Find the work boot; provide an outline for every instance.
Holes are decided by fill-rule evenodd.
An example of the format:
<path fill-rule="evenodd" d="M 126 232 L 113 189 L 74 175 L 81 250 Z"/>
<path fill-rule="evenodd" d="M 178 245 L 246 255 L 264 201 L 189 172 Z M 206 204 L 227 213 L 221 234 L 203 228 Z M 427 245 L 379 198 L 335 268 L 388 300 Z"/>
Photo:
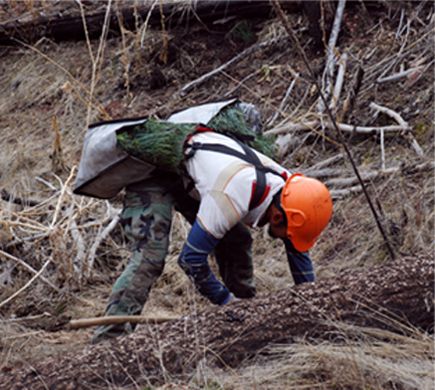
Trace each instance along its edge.
<path fill-rule="evenodd" d="M 134 331 L 134 327 L 129 322 L 124 324 L 108 325 L 104 325 L 97 327 L 91 339 L 91 344 L 97 344 L 103 341 L 130 334 Z"/>

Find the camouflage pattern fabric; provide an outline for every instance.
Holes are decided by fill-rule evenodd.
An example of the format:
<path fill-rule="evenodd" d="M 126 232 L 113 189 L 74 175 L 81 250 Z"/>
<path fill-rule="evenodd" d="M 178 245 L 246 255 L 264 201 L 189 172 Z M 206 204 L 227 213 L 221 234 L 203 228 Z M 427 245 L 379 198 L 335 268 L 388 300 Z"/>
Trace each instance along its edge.
<path fill-rule="evenodd" d="M 121 219 L 121 223 L 129 243 L 132 254 L 128 264 L 113 286 L 105 315 L 140 315 L 151 288 L 163 271 L 169 244 L 169 236 L 174 206 L 191 224 L 195 219 L 199 204 L 186 194 L 180 179 L 172 175 L 159 173 L 151 178 L 127 187 Z M 216 258 L 223 281 L 236 296 L 242 298 L 249 298 L 255 295 L 251 249 L 252 240 L 249 231 L 243 224 L 239 223 L 230 231 L 224 237 L 215 249 Z M 96 330 L 91 342 L 96 343 L 104 339 L 118 336 L 122 334 L 131 333 L 134 329 L 134 324 L 128 324 L 100 326 Z"/>

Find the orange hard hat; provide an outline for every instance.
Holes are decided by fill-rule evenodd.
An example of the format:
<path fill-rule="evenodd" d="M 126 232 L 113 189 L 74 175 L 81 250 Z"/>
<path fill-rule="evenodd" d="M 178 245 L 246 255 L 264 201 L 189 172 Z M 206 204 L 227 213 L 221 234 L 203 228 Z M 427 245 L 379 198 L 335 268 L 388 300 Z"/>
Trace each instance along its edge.
<path fill-rule="evenodd" d="M 281 206 L 285 213 L 287 220 L 287 235 L 293 245 L 298 251 L 303 252 L 308 251 L 314 244 L 317 239 L 328 223 L 332 215 L 333 206 L 331 197 L 329 192 L 325 185 L 316 179 L 306 177 L 299 173 L 295 173 L 288 178 L 281 193 Z"/>

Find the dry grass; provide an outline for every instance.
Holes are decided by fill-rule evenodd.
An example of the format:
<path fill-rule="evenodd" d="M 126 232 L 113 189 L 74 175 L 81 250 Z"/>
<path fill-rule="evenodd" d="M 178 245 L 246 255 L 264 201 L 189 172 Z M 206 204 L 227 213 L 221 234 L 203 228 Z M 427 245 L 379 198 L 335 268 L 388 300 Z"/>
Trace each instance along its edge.
<path fill-rule="evenodd" d="M 160 390 L 178 388 L 220 390 L 266 389 L 270 390 L 293 389 L 374 389 L 432 390 L 435 377 L 433 366 L 434 347 L 432 337 L 415 329 L 397 328 L 401 334 L 377 329 L 361 328 L 340 323 L 335 323 L 337 330 L 331 337 L 334 341 L 317 342 L 313 340 L 301 339 L 292 344 L 272 345 L 266 348 L 254 358 L 248 360 L 236 369 L 229 367 L 218 367 L 209 365 L 207 361 L 201 362 L 188 381 L 169 377 L 164 385 L 156 388 Z"/>
<path fill-rule="evenodd" d="M 250 364 L 236 372 L 211 370 L 203 373 L 203 381 L 209 388 L 239 390 L 248 388 L 267 389 L 403 389 L 432 389 L 434 380 L 433 361 L 433 343 L 430 337 L 417 333 L 411 337 L 399 337 L 395 334 L 377 331 L 371 334 L 371 330 L 364 329 L 359 331 L 364 337 L 361 341 L 343 340 L 343 343 L 329 342 L 315 344 L 302 340 L 298 343 L 271 347 L 266 353 L 268 358 L 259 358 L 255 364 Z"/>
<path fill-rule="evenodd" d="M 316 96 L 298 55 L 285 42 L 239 63 L 182 99 L 176 92 L 185 84 L 228 60 L 241 49 L 233 42 L 222 48 L 221 37 L 205 36 L 202 31 L 191 33 L 188 40 L 183 37 L 184 31 L 171 31 L 169 36 L 144 24 L 137 34 L 123 30 L 122 37 L 97 42 L 55 43 L 43 39 L 32 48 L 10 49 L 0 62 L 0 126 L 2 130 L 0 164 L 1 187 L 21 199 L 34 199 L 42 203 L 38 206 L 28 207 L 0 200 L 0 248 L 27 263 L 37 271 L 48 258 L 52 263 L 43 276 L 57 287 L 59 292 L 40 279 L 2 310 L 1 319 L 39 314 L 48 311 L 53 318 L 60 315 L 93 316 L 102 312 L 112 282 L 128 260 L 121 233 L 117 228 L 95 248 L 93 244 L 121 207 L 119 198 L 113 204 L 72 196 L 68 177 L 79 160 L 81 145 L 87 122 L 104 118 L 154 114 L 163 116 L 176 109 L 206 100 L 220 99 L 230 90 L 257 104 L 267 121 L 275 115 L 291 80 L 300 73 L 290 99 L 274 123 L 278 127 L 315 116 Z M 188 388 L 229 389 L 334 388 L 377 389 L 386 388 L 429 389 L 433 381 L 431 340 L 417 332 L 401 339 L 391 334 L 377 335 L 361 328 L 358 339 L 346 339 L 343 344 L 306 341 L 290 345 L 271 348 L 265 357 L 236 371 L 206 367 L 188 384 Z M 398 30 L 399 13 L 390 19 L 368 20 L 366 31 L 352 31 L 353 15 L 346 19 L 340 52 L 349 51 L 350 59 L 345 84 L 346 91 L 358 62 L 363 62 L 368 74 L 350 122 L 361 125 L 382 125 L 390 122 L 389 117 L 372 118 L 367 106 L 371 100 L 391 106 L 407 118 L 429 159 L 433 154 L 433 74 L 430 67 L 417 81 L 406 79 L 390 84 L 377 85 L 373 82 L 382 75 L 398 72 L 402 64 L 410 65 L 423 58 L 426 65 L 433 63 L 431 14 L 405 14 L 410 22 L 409 32 Z M 404 172 L 376 179 L 370 186 L 370 193 L 382 206 L 384 221 L 395 249 L 399 254 L 433 254 L 434 187 L 433 172 L 411 173 Z M 319 277 L 333 276 L 338 269 L 368 266 L 385 260 L 388 256 L 364 198 L 359 194 L 335 202 L 334 220 L 312 253 Z M 175 262 L 189 227 L 177 214 L 172 231 L 172 242 L 164 273 L 152 291 L 146 307 L 147 313 L 190 313 L 208 304 L 192 291 L 191 285 Z M 255 272 L 259 294 L 271 293 L 291 283 L 282 247 L 259 231 L 254 233 Z M 41 347 L 52 336 L 38 329 L 39 319 L 23 324 L 1 322 L 0 354 L 4 362 L 31 358 L 30 350 L 51 354 L 50 349 Z M 291 134 L 291 148 L 283 156 L 285 166 L 303 171 L 339 151 L 333 135 L 316 130 L 308 134 Z M 348 140 L 360 166 L 366 169 L 378 169 L 381 163 L 378 137 L 352 137 Z M 32 273 L 1 255 L 0 276 L 11 274 L 0 294 L 0 303 L 20 288 L 32 277 Z M 418 158 L 402 137 L 394 136 L 386 140 L 387 165 L 413 164 Z M 68 170 L 57 175 L 52 171 L 50 155 L 55 134 L 51 125 L 54 115 L 60 125 L 62 154 Z M 260 41 L 283 36 L 283 29 L 275 19 L 255 30 Z M 306 38 L 303 19 L 291 16 L 302 40 Z M 168 57 L 167 65 L 157 62 L 164 41 Z M 322 59 L 311 54 L 313 66 L 322 71 Z M 70 346 L 69 335 L 60 335 L 57 342 Z M 341 161 L 333 166 L 349 171 L 348 164 Z M 77 341 L 84 343 L 88 335 L 85 331 Z M 26 3 L 24 12 L 31 12 L 31 3 Z"/>

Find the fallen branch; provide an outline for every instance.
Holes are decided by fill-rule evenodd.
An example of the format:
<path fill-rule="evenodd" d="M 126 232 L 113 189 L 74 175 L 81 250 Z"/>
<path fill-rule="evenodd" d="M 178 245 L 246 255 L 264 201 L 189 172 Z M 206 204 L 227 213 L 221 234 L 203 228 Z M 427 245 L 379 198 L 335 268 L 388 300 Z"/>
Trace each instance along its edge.
<path fill-rule="evenodd" d="M 350 195 L 353 195 L 361 192 L 362 190 L 361 184 L 344 189 L 334 189 L 330 190 L 331 196 L 333 200 L 336 200 L 341 199 Z"/>
<path fill-rule="evenodd" d="M 310 130 L 317 127 L 319 125 L 319 121 L 318 120 L 315 120 L 311 121 L 307 121 L 299 123 L 287 123 L 278 127 L 272 129 L 265 132 L 264 135 L 279 135 L 297 131 L 301 131 Z"/>
<path fill-rule="evenodd" d="M 380 174 L 386 173 L 387 174 L 391 174 L 399 172 L 399 171 L 406 175 L 409 174 L 413 174 L 419 172 L 430 171 L 435 169 L 435 161 L 426 161 L 426 162 L 414 165 L 407 166 L 405 165 L 390 167 L 385 170 L 371 170 L 361 171 L 361 178 L 365 179 L 365 180 L 373 178 Z M 310 168 L 303 172 L 308 176 L 316 178 L 323 178 L 330 177 L 347 175 L 351 173 L 350 171 L 339 168 L 327 168 L 312 170 L 310 166 Z M 353 177 L 351 182 L 347 183 L 347 184 L 356 182 Z M 342 178 L 338 180 L 347 180 Z"/>
<path fill-rule="evenodd" d="M 34 178 L 36 179 L 35 180 L 45 185 L 52 190 L 57 192 L 58 190 L 55 186 L 46 180 L 38 176 Z"/>
<path fill-rule="evenodd" d="M 350 174 L 351 173 L 340 168 L 322 168 L 324 169 L 319 169 L 313 170 L 309 169 L 305 172 L 307 176 L 309 176 L 315 178 L 323 178 L 335 176 L 338 176 L 346 174 Z"/>
<path fill-rule="evenodd" d="M 8 249 L 14 247 L 27 241 L 32 241 L 40 239 L 42 239 L 49 236 L 51 234 L 48 232 L 44 232 L 46 233 L 40 233 L 32 235 L 27 237 L 23 237 L 17 238 L 12 241 L 8 242 L 4 247 L 6 249 Z"/>
<path fill-rule="evenodd" d="M 345 52 L 341 57 L 339 63 L 339 67 L 335 85 L 330 105 L 330 109 L 334 112 L 336 112 L 337 106 L 340 99 L 342 88 L 344 81 L 344 77 L 346 69 L 348 56 Z"/>
<path fill-rule="evenodd" d="M 349 90 L 345 100 L 343 104 L 343 107 L 340 113 L 337 117 L 338 122 L 346 121 L 348 116 L 352 111 L 362 84 L 362 81 L 364 77 L 364 70 L 360 64 L 358 64 L 357 70 L 352 81 L 352 84 Z"/>
<path fill-rule="evenodd" d="M 337 7 L 332 29 L 331 32 L 328 43 L 327 52 L 327 58 L 324 72 L 323 77 L 323 92 L 325 96 L 325 100 L 327 100 L 331 94 L 331 90 L 332 80 L 334 72 L 335 66 L 335 48 L 340 30 L 342 20 L 346 3 L 346 0 L 339 0 Z M 318 107 L 319 113 L 323 113 L 325 109 L 325 105 L 322 98 L 319 98 Z"/>
<path fill-rule="evenodd" d="M 68 329 L 78 329 L 96 326 L 129 323 L 136 324 L 141 323 L 158 324 L 166 322 L 180 319 L 180 316 L 159 316 L 155 317 L 135 316 L 129 316 L 109 316 L 90 318 L 74 320 L 71 320 L 68 325 Z"/>
<path fill-rule="evenodd" d="M 341 123 L 337 123 L 338 128 L 342 131 L 353 133 L 366 134 L 378 133 L 382 131 L 387 132 L 396 132 L 406 130 L 404 126 L 399 125 L 397 126 L 393 125 L 389 126 L 378 126 L 380 127 L 372 126 L 357 126 L 346 124 Z M 327 127 L 332 128 L 333 126 L 331 122 L 327 122 Z"/>
<path fill-rule="evenodd" d="M 402 126 L 406 129 L 409 129 L 409 126 L 407 122 L 396 112 L 391 109 L 388 108 L 377 104 L 373 102 L 371 102 L 369 106 L 369 108 L 378 112 L 380 112 L 384 113 L 394 119 L 398 124 Z"/>
<path fill-rule="evenodd" d="M 230 66 L 244 59 L 255 52 L 270 46 L 277 43 L 283 39 L 276 38 L 278 39 L 273 39 L 253 45 L 243 51 L 237 55 L 227 62 L 223 64 L 217 68 L 186 84 L 179 92 L 180 96 L 184 96 L 190 92 L 191 90 L 200 85 L 214 76 L 220 73 Z"/>
<path fill-rule="evenodd" d="M 431 161 L 409 167 L 398 166 L 389 168 L 384 170 L 361 172 L 361 176 L 364 181 L 374 180 L 381 176 L 394 174 L 399 172 L 405 175 L 410 174 L 414 174 L 418 172 L 431 171 L 435 170 L 435 162 Z M 341 199 L 347 196 L 361 192 L 362 188 L 360 184 L 345 188 L 334 188 L 330 191 L 333 199 Z M 333 178 L 325 181 L 325 184 L 330 187 L 342 186 L 346 186 L 354 184 L 358 182 L 357 178 L 351 177 L 346 178 Z"/>
<path fill-rule="evenodd" d="M 383 174 L 392 174 L 400 171 L 400 167 L 393 167 L 385 170 L 369 171 L 365 172 L 361 172 L 361 178 L 365 181 L 372 180 Z M 355 177 L 340 178 L 333 178 L 325 181 L 326 186 L 345 186 L 354 184 L 358 183 L 358 179 Z"/>
<path fill-rule="evenodd" d="M 405 136 L 407 138 L 415 152 L 416 152 L 418 156 L 423 157 L 424 155 L 423 150 L 413 135 L 410 127 L 408 123 L 396 112 L 391 109 L 387 108 L 388 107 L 381 106 L 373 102 L 368 106 L 373 110 L 384 113 L 392 118 L 406 131 Z"/>
<path fill-rule="evenodd" d="M 337 162 L 343 159 L 344 156 L 343 153 L 340 153 L 336 155 L 319 162 L 310 166 L 309 171 L 312 171 L 320 169 Z"/>
<path fill-rule="evenodd" d="M 412 68 L 401 72 L 399 72 L 386 77 L 380 77 L 375 81 L 379 84 L 387 82 L 395 81 L 408 76 L 423 69 L 422 65 L 419 67 Z"/>
<path fill-rule="evenodd" d="M 0 319 L 0 322 L 5 323 L 9 323 L 24 322 L 28 321 L 39 320 L 42 318 L 47 317 L 51 317 L 51 314 L 47 312 L 45 312 L 41 314 L 24 317 L 20 317 L 5 319 Z"/>
<path fill-rule="evenodd" d="M 368 134 L 379 133 L 381 130 L 387 133 L 405 131 L 410 127 L 402 125 L 378 126 L 380 127 L 372 126 L 358 126 L 342 123 L 337 123 L 337 127 L 342 131 L 352 133 L 364 134 Z M 300 123 L 288 123 L 282 126 L 266 131 L 264 135 L 276 135 L 285 134 L 290 132 L 301 131 L 305 131 L 314 129 L 318 128 L 321 124 L 321 120 L 313 120 Z M 332 122 L 328 121 L 324 121 L 323 123 L 326 128 L 333 130 L 334 126 Z"/>

